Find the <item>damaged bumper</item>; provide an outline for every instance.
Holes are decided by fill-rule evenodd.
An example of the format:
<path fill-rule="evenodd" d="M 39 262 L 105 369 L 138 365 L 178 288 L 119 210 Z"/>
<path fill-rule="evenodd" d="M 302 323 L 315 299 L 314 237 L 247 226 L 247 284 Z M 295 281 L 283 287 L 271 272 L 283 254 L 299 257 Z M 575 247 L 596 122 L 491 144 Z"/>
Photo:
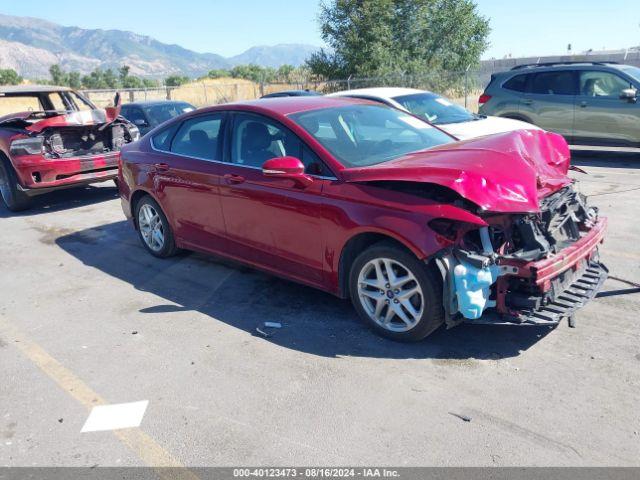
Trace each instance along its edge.
<path fill-rule="evenodd" d="M 607 218 L 599 218 L 581 238 L 558 252 L 540 260 L 532 261 L 503 257 L 486 253 L 462 257 L 459 252 L 451 251 L 437 260 L 445 279 L 444 298 L 448 318 L 447 325 L 451 327 L 464 322 L 479 324 L 557 325 L 564 318 L 571 319 L 575 312 L 596 296 L 607 277 L 609 271 L 599 260 L 598 247 L 603 242 L 607 228 Z"/>
<path fill-rule="evenodd" d="M 20 184 L 19 188 L 30 196 L 34 196 L 58 189 L 79 185 L 105 181 L 116 178 L 118 169 L 119 152 L 111 152 L 100 155 L 54 159 L 39 157 L 19 158 L 15 159 L 15 168 L 19 178 Z"/>

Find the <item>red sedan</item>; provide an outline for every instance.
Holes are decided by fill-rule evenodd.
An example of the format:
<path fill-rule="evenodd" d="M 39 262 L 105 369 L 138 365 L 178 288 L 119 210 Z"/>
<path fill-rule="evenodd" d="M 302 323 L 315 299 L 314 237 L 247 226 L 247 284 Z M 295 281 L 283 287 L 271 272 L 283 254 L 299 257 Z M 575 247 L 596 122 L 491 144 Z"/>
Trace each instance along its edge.
<path fill-rule="evenodd" d="M 518 131 L 459 143 L 434 126 L 406 113 L 366 101 L 320 97 L 270 99 L 211 107 L 185 114 L 153 130 L 140 141 L 123 147 L 119 183 L 124 213 L 131 218 L 145 248 L 156 257 L 168 257 L 180 249 L 197 250 L 233 259 L 351 300 L 360 316 L 379 333 L 397 340 L 420 340 L 444 323 L 450 327 L 462 322 L 554 325 L 574 312 L 596 294 L 607 274 L 598 259 L 598 246 L 604 238 L 606 223 L 576 190 L 567 174 L 570 160 L 567 144 L 560 136 L 542 131 Z"/>

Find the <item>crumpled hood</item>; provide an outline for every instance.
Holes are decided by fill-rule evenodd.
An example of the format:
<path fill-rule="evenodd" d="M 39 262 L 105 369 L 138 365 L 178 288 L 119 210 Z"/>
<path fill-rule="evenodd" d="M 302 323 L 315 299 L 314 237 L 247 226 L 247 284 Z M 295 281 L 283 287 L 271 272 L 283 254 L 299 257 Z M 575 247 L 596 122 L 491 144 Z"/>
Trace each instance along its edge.
<path fill-rule="evenodd" d="M 24 128 L 32 132 L 38 133 L 47 128 L 66 127 L 107 125 L 113 122 L 118 118 L 121 108 L 120 106 L 103 109 L 97 109 L 73 112 L 65 114 L 55 115 L 41 120 L 33 121 L 34 112 L 22 112 L 14 113 L 0 117 L 0 125 L 7 123 L 12 123 L 18 121 L 28 122 L 34 121 Z"/>
<path fill-rule="evenodd" d="M 377 165 L 359 168 L 349 168 L 341 171 L 346 182 L 399 181 L 422 182 L 436 184 L 449 188 L 487 211 L 505 213 L 539 212 L 538 200 L 570 184 L 572 180 L 567 176 L 570 160 L 570 152 L 567 144 L 562 136 L 541 130 L 520 130 L 446 145 L 414 153 Z"/>

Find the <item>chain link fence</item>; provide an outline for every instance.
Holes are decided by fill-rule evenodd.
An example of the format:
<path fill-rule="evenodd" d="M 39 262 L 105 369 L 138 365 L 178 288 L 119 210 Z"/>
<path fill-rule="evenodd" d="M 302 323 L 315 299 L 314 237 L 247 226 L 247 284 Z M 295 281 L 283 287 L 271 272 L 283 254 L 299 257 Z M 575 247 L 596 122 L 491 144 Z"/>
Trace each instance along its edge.
<path fill-rule="evenodd" d="M 199 107 L 238 101 L 257 99 L 266 94 L 289 90 L 309 89 L 325 94 L 346 90 L 377 87 L 406 87 L 432 91 L 448 98 L 472 111 L 477 111 L 479 97 L 490 78 L 490 73 L 479 71 L 470 71 L 456 72 L 446 71 L 420 75 L 395 75 L 368 78 L 354 77 L 337 80 L 326 80 L 315 78 L 301 78 L 286 82 L 268 83 L 237 79 L 202 80 L 176 87 L 166 87 L 135 89 L 119 89 L 123 103 L 146 101 L 174 100 L 185 101 Z M 105 107 L 113 104 L 115 95 L 118 90 L 85 90 L 84 94 L 99 107 Z"/>

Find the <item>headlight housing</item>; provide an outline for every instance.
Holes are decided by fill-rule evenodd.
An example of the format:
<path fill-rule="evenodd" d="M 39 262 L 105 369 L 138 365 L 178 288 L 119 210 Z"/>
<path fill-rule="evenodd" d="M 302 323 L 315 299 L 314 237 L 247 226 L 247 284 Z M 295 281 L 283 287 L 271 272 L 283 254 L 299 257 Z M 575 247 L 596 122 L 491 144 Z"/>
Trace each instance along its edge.
<path fill-rule="evenodd" d="M 44 138 L 40 136 L 35 136 L 37 137 L 20 138 L 11 142 L 10 149 L 11 156 L 34 155 L 39 155 L 44 154 Z"/>

